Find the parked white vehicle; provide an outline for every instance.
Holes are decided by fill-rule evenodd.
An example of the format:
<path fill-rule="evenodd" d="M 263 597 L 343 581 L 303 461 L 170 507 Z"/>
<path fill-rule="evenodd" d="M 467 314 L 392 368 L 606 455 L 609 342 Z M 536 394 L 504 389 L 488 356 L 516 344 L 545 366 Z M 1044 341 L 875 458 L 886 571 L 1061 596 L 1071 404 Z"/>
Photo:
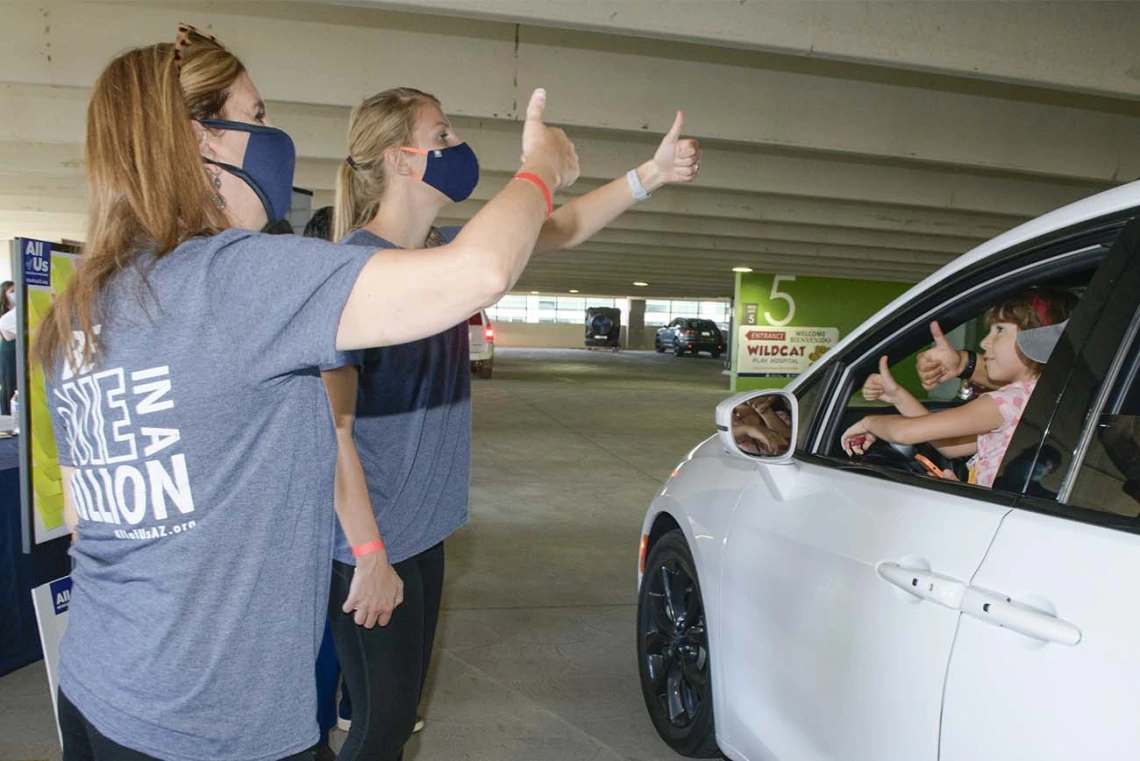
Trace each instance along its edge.
<path fill-rule="evenodd" d="M 485 310 L 481 310 L 469 319 L 469 336 L 471 371 L 484 379 L 491 379 L 493 372 L 495 331 Z"/>
<path fill-rule="evenodd" d="M 638 655 L 646 706 L 662 738 L 691 757 L 722 753 L 738 761 L 930 761 L 1140 759 L 1140 517 L 1140 181 L 1054 211 L 985 243 L 932 275 L 851 333 L 783 392 L 753 392 L 726 401 L 717 410 L 718 433 L 692 450 L 656 496 L 644 520 L 639 580 Z M 839 446 L 840 434 L 859 416 L 892 410 L 863 402 L 857 391 L 884 353 L 896 368 L 913 366 L 915 353 L 930 344 L 929 322 L 938 318 L 946 331 L 974 320 L 987 306 L 1026 288 L 1045 284 L 1079 294 L 1080 300 L 1030 399 L 992 489 L 930 477 L 914 464 L 911 452 L 878 442 L 864 459 L 850 459 Z M 785 407 L 792 429 L 790 450 L 770 456 L 746 454 L 731 436 L 734 405 L 766 394 Z M 933 406 L 954 406 L 952 394 Z"/>

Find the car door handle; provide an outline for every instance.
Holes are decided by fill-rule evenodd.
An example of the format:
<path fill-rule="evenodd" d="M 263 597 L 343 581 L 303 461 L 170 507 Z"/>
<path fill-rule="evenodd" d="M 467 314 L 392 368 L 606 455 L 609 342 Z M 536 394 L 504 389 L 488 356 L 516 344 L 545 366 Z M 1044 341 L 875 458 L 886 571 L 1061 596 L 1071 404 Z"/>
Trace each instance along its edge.
<path fill-rule="evenodd" d="M 967 585 L 962 581 L 926 570 L 907 568 L 892 562 L 883 562 L 878 565 L 877 572 L 880 577 L 907 593 L 918 598 L 936 603 L 955 610 L 959 610 Z"/>
<path fill-rule="evenodd" d="M 1014 602 L 1007 596 L 970 586 L 962 597 L 961 608 L 962 612 L 990 624 L 996 625 L 1035 639 L 1070 646 L 1076 646 L 1082 639 L 1082 633 L 1078 627 L 1067 621 L 1040 610 Z"/>
<path fill-rule="evenodd" d="M 1035 639 L 1070 646 L 1078 645 L 1082 637 L 1080 629 L 1073 624 L 1043 611 L 1013 601 L 1007 596 L 970 586 L 959 580 L 926 570 L 907 568 L 892 562 L 881 562 L 876 570 L 880 577 L 912 596 L 960 611 L 987 623 L 1005 628 Z"/>

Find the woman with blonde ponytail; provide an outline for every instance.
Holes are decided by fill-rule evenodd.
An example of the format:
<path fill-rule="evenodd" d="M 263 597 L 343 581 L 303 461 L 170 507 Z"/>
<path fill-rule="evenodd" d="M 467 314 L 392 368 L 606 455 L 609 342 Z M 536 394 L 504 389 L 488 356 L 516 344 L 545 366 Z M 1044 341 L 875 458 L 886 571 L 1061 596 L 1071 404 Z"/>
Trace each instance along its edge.
<path fill-rule="evenodd" d="M 466 522 L 471 441 L 470 369 L 466 314 L 445 331 L 412 343 L 367 351 L 351 360 L 361 367 L 353 438 L 363 470 L 350 480 L 364 479 L 394 575 L 403 581 L 403 604 L 395 609 L 387 626 L 364 630 L 343 612 L 343 603 L 359 570 L 345 535 L 337 533 L 329 608 L 337 651 L 352 704 L 353 722 L 339 757 L 343 761 L 396 761 L 419 720 L 416 713 L 431 655 L 442 594 L 445 538 Z M 344 244 L 385 249 L 394 257 L 408 256 L 404 249 L 445 246 L 471 229 L 435 228 L 436 217 L 451 204 L 466 200 L 480 179 L 476 154 L 456 133 L 435 97 L 410 87 L 386 90 L 363 101 L 352 113 L 348 130 L 348 155 L 338 170 L 335 219 L 336 237 Z M 555 210 L 548 189 L 542 188 L 550 213 L 535 242 L 535 254 L 560 250 L 582 243 L 639 200 L 664 184 L 691 182 L 699 173 L 700 150 L 696 140 L 681 138 L 681 112 L 653 156 L 624 176 Z M 510 185 L 531 183 L 533 179 L 519 174 Z"/>
<path fill-rule="evenodd" d="M 45 365 L 69 526 L 76 534 L 69 626 L 61 644 L 58 705 L 65 761 L 189 761 L 302 759 L 317 739 L 313 664 L 324 622 L 329 581 L 336 440 L 328 397 L 317 368 L 336 364 L 338 352 L 402 343 L 431 335 L 505 294 L 525 265 L 546 215 L 545 197 L 535 185 L 515 182 L 491 201 L 452 244 L 402 256 L 293 236 L 268 236 L 255 232 L 284 218 L 291 194 L 294 148 L 287 134 L 270 126 L 261 98 L 239 59 L 209 36 L 183 25 L 176 41 L 127 51 L 112 61 L 93 86 L 85 145 L 91 221 L 82 263 L 69 288 L 54 302 L 34 340 L 35 357 Z M 523 129 L 523 170 L 551 188 L 569 185 L 578 175 L 573 147 L 562 132 L 542 125 L 543 97 L 535 97 Z M 342 526 L 363 562 L 381 547 L 369 507 L 337 504 Z M 366 627 L 382 612 L 368 573 L 345 603 Z"/>

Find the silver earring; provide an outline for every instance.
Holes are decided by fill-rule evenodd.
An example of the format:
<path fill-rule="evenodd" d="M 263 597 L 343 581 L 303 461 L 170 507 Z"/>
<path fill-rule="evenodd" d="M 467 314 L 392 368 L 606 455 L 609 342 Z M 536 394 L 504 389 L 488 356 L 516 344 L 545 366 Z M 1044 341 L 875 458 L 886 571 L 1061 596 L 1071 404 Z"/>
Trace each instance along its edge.
<path fill-rule="evenodd" d="M 220 170 L 211 171 L 207 169 L 207 173 L 210 178 L 211 184 L 215 191 L 213 195 L 213 199 L 215 206 L 218 210 L 224 210 L 227 206 L 224 198 L 219 192 L 221 187 Z"/>

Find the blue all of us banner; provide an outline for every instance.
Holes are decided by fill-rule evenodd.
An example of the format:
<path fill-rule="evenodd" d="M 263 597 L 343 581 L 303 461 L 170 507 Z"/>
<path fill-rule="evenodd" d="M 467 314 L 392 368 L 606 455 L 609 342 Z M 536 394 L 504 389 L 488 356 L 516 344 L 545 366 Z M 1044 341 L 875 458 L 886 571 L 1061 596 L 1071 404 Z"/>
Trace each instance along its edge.
<path fill-rule="evenodd" d="M 52 244 L 48 242 L 28 239 L 22 239 L 23 253 L 24 280 L 27 285 L 50 287 L 51 283 L 51 264 Z"/>
<path fill-rule="evenodd" d="M 70 597 L 72 586 L 72 578 L 69 576 L 50 582 L 50 589 L 52 602 L 55 614 L 59 615 L 69 610 Z"/>

